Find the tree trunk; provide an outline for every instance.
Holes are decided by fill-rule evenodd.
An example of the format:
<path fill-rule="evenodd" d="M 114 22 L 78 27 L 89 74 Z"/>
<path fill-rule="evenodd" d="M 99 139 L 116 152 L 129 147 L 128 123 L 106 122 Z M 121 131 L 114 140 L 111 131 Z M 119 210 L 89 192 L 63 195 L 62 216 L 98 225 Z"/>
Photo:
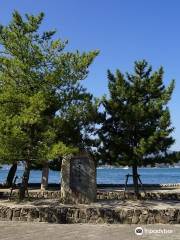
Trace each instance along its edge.
<path fill-rule="evenodd" d="M 41 190 L 46 190 L 48 186 L 48 182 L 49 170 L 48 162 L 46 162 L 43 167 L 42 172 L 41 186 Z"/>
<path fill-rule="evenodd" d="M 30 172 L 30 162 L 28 161 L 25 162 L 25 167 L 22 179 L 22 181 L 19 193 L 19 200 L 23 200 L 25 198 L 25 194 L 28 188 L 28 184 Z"/>
<path fill-rule="evenodd" d="M 138 175 L 137 166 L 135 165 L 133 165 L 132 169 L 133 179 L 134 191 L 137 198 L 139 198 L 139 192 L 138 179 Z"/>
<path fill-rule="evenodd" d="M 8 173 L 6 181 L 6 185 L 7 187 L 11 187 L 13 182 L 13 180 L 15 176 L 17 168 L 17 162 L 14 162 L 11 167 Z"/>

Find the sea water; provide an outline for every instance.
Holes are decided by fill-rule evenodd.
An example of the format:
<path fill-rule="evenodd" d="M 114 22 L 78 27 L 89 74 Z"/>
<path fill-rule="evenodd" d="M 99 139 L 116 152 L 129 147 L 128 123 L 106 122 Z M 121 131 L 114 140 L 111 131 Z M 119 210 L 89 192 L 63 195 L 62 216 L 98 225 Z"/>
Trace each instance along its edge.
<path fill-rule="evenodd" d="M 138 172 L 140 173 L 141 179 L 144 184 L 159 184 L 176 183 L 180 183 L 180 168 L 139 168 Z M 131 174 L 132 171 L 131 168 L 127 169 L 119 168 L 97 168 L 97 183 L 102 184 L 123 184 L 125 183 L 125 179 L 127 174 Z M 32 170 L 30 174 L 30 182 L 33 183 L 40 183 L 41 181 L 41 171 L 39 170 Z M 60 183 L 61 176 L 60 172 L 56 171 L 50 171 L 49 174 L 49 183 Z M 8 167 L 4 167 L 0 169 L 0 182 L 3 183 L 5 182 L 8 172 Z M 18 169 L 16 173 L 16 175 L 20 177 L 23 173 L 23 169 Z M 130 179 L 129 183 L 132 183 L 132 179 Z"/>

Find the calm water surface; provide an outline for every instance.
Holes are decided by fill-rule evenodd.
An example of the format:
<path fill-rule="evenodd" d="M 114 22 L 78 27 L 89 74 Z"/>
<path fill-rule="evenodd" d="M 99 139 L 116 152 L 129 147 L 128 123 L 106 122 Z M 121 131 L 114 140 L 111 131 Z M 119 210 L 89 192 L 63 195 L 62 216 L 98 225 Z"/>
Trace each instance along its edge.
<path fill-rule="evenodd" d="M 140 168 L 139 171 L 143 183 L 175 183 L 180 183 L 180 168 Z M 131 175 L 131 169 L 113 168 L 101 168 L 97 169 L 97 183 L 125 184 L 124 183 L 126 174 L 130 173 Z M 37 170 L 32 170 L 30 176 L 30 182 L 33 183 L 37 183 L 41 181 L 41 171 Z M 60 181 L 60 172 L 54 171 L 50 171 L 49 178 L 49 182 L 52 183 L 59 183 Z M 7 167 L 3 167 L 5 168 L 0 169 L 0 183 L 5 182 L 6 177 L 8 173 L 8 171 Z M 16 175 L 21 176 L 22 176 L 23 171 L 19 168 Z"/>

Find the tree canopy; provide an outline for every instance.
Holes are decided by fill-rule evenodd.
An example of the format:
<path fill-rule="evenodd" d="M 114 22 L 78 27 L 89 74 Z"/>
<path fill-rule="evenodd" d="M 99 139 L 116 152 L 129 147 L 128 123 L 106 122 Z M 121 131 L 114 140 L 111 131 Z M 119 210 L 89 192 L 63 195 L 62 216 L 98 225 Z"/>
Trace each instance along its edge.
<path fill-rule="evenodd" d="M 100 151 L 109 162 L 115 164 L 132 166 L 134 164 L 138 166 L 154 165 L 156 163 L 172 163 L 176 158 L 176 154 L 172 152 L 168 151 L 171 146 L 175 141 L 172 136 L 172 133 L 174 129 L 171 125 L 170 114 L 169 109 L 167 105 L 171 97 L 174 87 L 174 81 L 171 81 L 170 85 L 166 88 L 163 82 L 163 74 L 164 72 L 162 67 L 153 73 L 152 69 L 144 59 L 143 61 L 135 62 L 134 74 L 129 74 L 123 75 L 118 69 L 115 75 L 108 70 L 108 78 L 109 98 L 105 97 L 102 100 L 102 104 L 104 108 L 104 116 L 101 129 L 99 131 L 99 135 L 101 142 Z"/>
<path fill-rule="evenodd" d="M 104 113 L 102 119 L 102 125 L 98 132 L 99 132 L 99 152 L 101 160 L 111 164 L 132 166 L 132 173 L 135 192 L 138 196 L 138 174 L 137 167 L 151 165 L 153 166 L 157 163 L 172 163 L 179 160 L 179 154 L 168 150 L 175 141 L 172 136 L 172 133 L 174 129 L 171 125 L 170 112 L 169 113 L 168 103 L 171 97 L 174 87 L 174 81 L 171 81 L 170 85 L 166 88 L 163 82 L 163 74 L 164 72 L 162 67 L 154 72 L 145 60 L 141 61 L 135 62 L 134 73 L 123 75 L 118 69 L 115 74 L 108 71 L 108 80 L 109 98 L 105 97 L 102 100 L 102 104 L 104 109 Z"/>
<path fill-rule="evenodd" d="M 43 12 L 36 16 L 26 14 L 24 19 L 16 10 L 9 25 L 0 27 L 0 157 L 2 161 L 25 160 L 33 160 L 44 161 L 76 151 L 79 146 L 73 141 L 73 137 L 66 126 L 67 122 L 71 127 L 72 116 L 76 119 L 82 119 L 80 124 L 88 126 L 88 115 L 87 110 L 96 111 L 93 98 L 82 86 L 81 81 L 87 77 L 88 69 L 90 65 L 98 54 L 98 51 L 93 51 L 81 53 L 77 51 L 74 53 L 64 51 L 68 41 L 63 41 L 55 38 L 55 30 L 43 32 L 39 30 L 44 17 Z M 79 137 L 82 133 L 82 129 L 78 129 Z"/>

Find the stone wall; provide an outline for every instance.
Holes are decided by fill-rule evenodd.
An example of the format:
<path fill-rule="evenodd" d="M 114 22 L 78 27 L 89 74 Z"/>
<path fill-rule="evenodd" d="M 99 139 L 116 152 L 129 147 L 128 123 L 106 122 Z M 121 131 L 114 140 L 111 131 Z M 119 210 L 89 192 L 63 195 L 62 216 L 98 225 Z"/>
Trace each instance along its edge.
<path fill-rule="evenodd" d="M 139 194 L 141 194 L 141 198 L 145 200 L 175 200 L 180 201 L 180 192 L 168 192 L 158 191 L 156 192 L 148 192 L 147 191 L 146 196 L 143 192 Z M 98 190 L 97 193 L 97 200 L 119 200 L 130 199 L 134 199 L 135 197 L 133 192 L 127 192 L 124 196 L 124 192 L 122 191 L 102 191 Z M 60 191 L 29 191 L 29 197 L 35 199 L 59 199 L 60 197 Z M 3 195 L 7 197 L 9 196 L 9 192 L 4 192 Z M 13 196 L 16 196 L 17 192 L 13 192 Z"/>
<path fill-rule="evenodd" d="M 37 199 L 59 199 L 60 197 L 60 191 L 40 191 L 36 190 L 38 191 L 29 191 L 29 193 L 28 193 L 30 198 Z M 5 192 L 5 190 L 1 195 L 1 197 L 8 198 L 9 198 L 10 193 L 9 191 Z M 17 191 L 13 191 L 12 196 L 12 198 L 16 198 L 18 197 L 18 193 Z"/>
<path fill-rule="evenodd" d="M 0 205 L 0 220 L 11 221 L 43 222 L 56 223 L 60 223 L 64 224 L 69 223 L 109 223 L 132 224 L 152 224 L 156 223 L 169 224 L 180 224 L 180 209 L 173 208 L 165 209 L 151 209 L 147 208 L 135 209 L 127 209 L 121 208 L 117 209 L 101 207 L 92 207 L 80 208 L 72 206 L 72 207 L 65 206 L 49 207 L 37 206 L 39 207 L 22 207 L 20 206 L 12 207 Z"/>
<path fill-rule="evenodd" d="M 141 199 L 146 200 L 180 200 L 180 192 L 168 192 L 159 191 L 155 192 L 146 192 L 146 194 L 143 192 L 140 193 Z M 97 195 L 97 199 L 105 200 L 103 199 L 112 200 L 117 200 L 130 199 L 128 200 L 134 199 L 136 198 L 133 192 L 126 192 L 125 195 L 123 191 L 98 191 Z"/>

